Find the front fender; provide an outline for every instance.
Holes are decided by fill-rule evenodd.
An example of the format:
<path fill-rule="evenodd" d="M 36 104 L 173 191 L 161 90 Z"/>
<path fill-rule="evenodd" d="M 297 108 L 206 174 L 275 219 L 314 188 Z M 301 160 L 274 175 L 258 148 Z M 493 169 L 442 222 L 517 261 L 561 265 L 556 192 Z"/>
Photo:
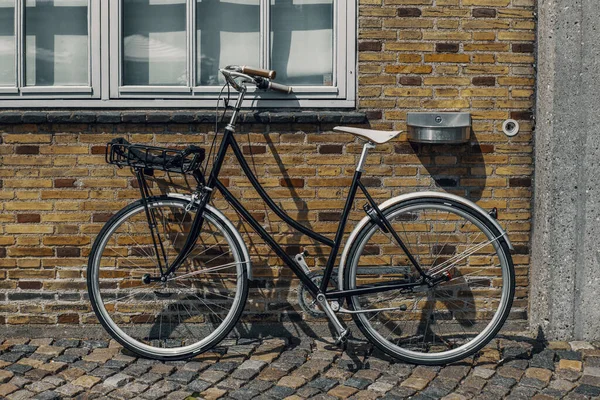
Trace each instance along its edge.
<path fill-rule="evenodd" d="M 249 280 L 253 280 L 251 260 L 249 254 L 248 250 L 243 239 L 238 231 L 230 220 L 221 212 L 217 209 L 207 204 L 206 208 L 218 218 L 222 220 L 227 226 L 231 231 L 240 245 L 242 253 L 246 261 L 245 263 L 247 271 L 247 275 Z M 181 199 L 187 201 L 191 201 L 191 197 L 190 195 L 175 193 L 167 193 L 168 198 L 169 197 Z"/>
<path fill-rule="evenodd" d="M 505 231 L 496 220 L 483 209 L 468 199 L 452 194 L 440 192 L 415 192 L 409 194 L 401 195 L 390 199 L 382 203 L 379 207 L 382 211 L 401 202 L 421 198 L 431 198 L 452 200 L 459 203 L 472 208 L 478 212 L 483 217 L 492 223 L 497 230 L 503 235 L 510 249 L 515 250 Z M 347 239 L 346 244 L 342 253 L 338 270 L 338 281 L 339 289 L 343 291 L 343 283 L 344 271 L 348 254 L 352 243 L 360 231 L 371 219 L 366 215 L 356 226 Z"/>

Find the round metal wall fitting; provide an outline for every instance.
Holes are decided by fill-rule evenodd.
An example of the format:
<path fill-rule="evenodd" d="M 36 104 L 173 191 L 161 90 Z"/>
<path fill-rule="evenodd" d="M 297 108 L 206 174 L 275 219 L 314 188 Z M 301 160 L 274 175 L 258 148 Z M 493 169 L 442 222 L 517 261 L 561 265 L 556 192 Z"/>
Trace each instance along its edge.
<path fill-rule="evenodd" d="M 507 136 L 512 137 L 518 134 L 519 132 L 520 127 L 519 122 L 513 119 L 508 119 L 506 120 L 505 120 L 502 127 L 503 131 Z"/>

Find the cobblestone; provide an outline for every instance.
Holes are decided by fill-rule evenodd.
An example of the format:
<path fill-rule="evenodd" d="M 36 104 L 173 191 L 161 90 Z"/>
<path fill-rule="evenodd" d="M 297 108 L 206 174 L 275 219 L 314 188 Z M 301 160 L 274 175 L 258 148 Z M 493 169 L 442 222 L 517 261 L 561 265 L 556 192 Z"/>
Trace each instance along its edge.
<path fill-rule="evenodd" d="M 524 399 L 545 400 L 565 398 L 574 400 L 600 397 L 600 348 L 585 342 L 551 342 L 545 347 L 531 340 L 497 340 L 472 359 L 442 367 L 414 366 L 392 360 L 371 349 L 369 343 L 353 342 L 346 352 L 320 340 L 290 342 L 279 338 L 259 340 L 229 340 L 209 353 L 188 361 L 163 362 L 133 357 L 111 341 L 76 339 L 34 339 L 12 338 L 0 343 L 0 398 L 15 399 L 183 399 L 289 399 L 427 399 L 459 400 L 476 399 Z"/>

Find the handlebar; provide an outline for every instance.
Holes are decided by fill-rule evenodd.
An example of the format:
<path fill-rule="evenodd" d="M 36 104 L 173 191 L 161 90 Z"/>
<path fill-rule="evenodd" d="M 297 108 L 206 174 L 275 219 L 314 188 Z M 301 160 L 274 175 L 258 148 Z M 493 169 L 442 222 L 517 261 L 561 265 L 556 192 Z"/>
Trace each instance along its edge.
<path fill-rule="evenodd" d="M 250 67 L 248 66 L 242 66 L 241 68 L 241 72 L 245 74 L 262 77 L 270 79 L 275 79 L 276 75 L 276 71 L 272 70 L 268 70 Z"/>
<path fill-rule="evenodd" d="M 234 79 L 241 78 L 241 83 L 253 83 L 257 88 L 265 90 L 273 90 L 288 94 L 292 93 L 292 87 L 270 81 L 276 77 L 276 71 L 249 67 L 247 66 L 239 66 L 231 65 L 220 70 L 220 71 L 226 79 L 235 89 L 239 91 L 243 90 L 242 86 Z"/>

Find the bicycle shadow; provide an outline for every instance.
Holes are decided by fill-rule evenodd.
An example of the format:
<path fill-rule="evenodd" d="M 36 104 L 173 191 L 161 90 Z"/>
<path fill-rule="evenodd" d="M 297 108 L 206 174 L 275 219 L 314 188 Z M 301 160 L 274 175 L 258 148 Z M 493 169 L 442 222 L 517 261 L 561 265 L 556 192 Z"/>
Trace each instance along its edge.
<path fill-rule="evenodd" d="M 292 286 L 297 281 L 289 268 L 280 261 L 282 267 L 280 276 L 276 279 L 256 276 L 254 280 L 249 281 L 250 292 L 248 300 L 249 309 L 258 301 L 264 302 L 265 306 L 261 313 L 254 310 L 244 312 L 231 334 L 243 338 L 252 338 L 272 336 L 282 336 L 290 338 L 301 336 L 316 338 L 322 337 L 312 329 L 310 324 L 327 325 L 330 336 L 334 336 L 334 331 L 325 318 L 313 318 L 307 323 L 296 301 L 298 287 Z M 278 176 L 283 180 L 285 188 L 290 192 L 289 197 L 294 203 L 295 218 L 309 229 L 313 229 L 308 218 L 309 211 L 306 201 L 302 199 L 292 182 L 292 178 L 268 134 L 265 134 L 265 140 L 278 168 Z M 254 241 L 254 231 L 248 229 L 241 216 L 238 213 L 238 221 L 232 221 L 245 239 L 251 257 L 253 272 L 266 268 L 270 268 L 269 259 L 276 257 L 270 248 L 268 255 L 261 251 L 266 245 L 262 240 Z M 310 242 L 303 242 L 304 236 L 289 226 L 284 249 L 292 256 L 301 252 L 304 245 L 311 248 L 310 256 L 324 264 L 329 251 L 310 239 Z M 187 194 L 195 188 L 195 181 L 190 176 L 182 179 L 180 175 L 165 175 L 153 179 L 154 185 L 163 195 L 177 190 Z M 264 203 L 264 213 L 269 224 L 275 223 L 269 217 L 275 215 Z M 271 296 L 272 292 L 278 293 L 276 297 Z M 248 162 L 254 166 L 252 157 Z M 170 310 L 164 310 L 168 314 Z"/>

